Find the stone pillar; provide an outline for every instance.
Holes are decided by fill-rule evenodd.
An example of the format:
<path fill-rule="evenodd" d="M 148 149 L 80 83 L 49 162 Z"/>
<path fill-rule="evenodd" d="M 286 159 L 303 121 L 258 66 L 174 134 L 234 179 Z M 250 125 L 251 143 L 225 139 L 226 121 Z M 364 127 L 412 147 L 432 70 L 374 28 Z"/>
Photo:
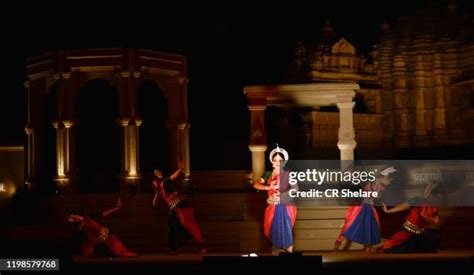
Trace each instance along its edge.
<path fill-rule="evenodd" d="M 435 144 L 439 139 L 444 140 L 444 136 L 446 135 L 446 126 L 447 128 L 446 119 L 446 102 L 445 97 L 446 91 L 446 87 L 444 83 L 444 77 L 443 66 L 442 62 L 441 53 L 438 52 L 433 54 L 433 73 L 434 91 L 435 95 L 434 102 L 435 107 L 434 110 L 434 133 L 436 137 L 432 139 Z"/>
<path fill-rule="evenodd" d="M 138 137 L 139 127 L 143 121 L 140 119 L 136 119 L 124 118 L 120 120 L 120 124 L 122 127 L 122 163 L 121 172 L 123 183 L 127 186 L 122 186 L 127 189 L 131 187 L 131 185 L 136 186 L 140 177 L 139 170 Z"/>
<path fill-rule="evenodd" d="M 395 41 L 393 33 L 388 22 L 384 22 L 380 28 L 380 39 L 378 47 L 377 64 L 377 70 L 379 74 L 380 83 L 383 87 L 382 94 L 382 112 L 384 116 L 383 142 L 386 147 L 390 148 L 393 146 L 394 126 L 393 96 L 392 93 L 392 84 L 393 80 L 391 71 L 392 67 L 393 53 L 395 46 Z"/>
<path fill-rule="evenodd" d="M 355 133 L 353 125 L 353 108 L 356 102 L 338 102 L 337 106 L 339 110 L 339 122 L 338 141 L 337 145 L 340 151 L 340 159 L 344 161 L 345 160 L 354 160 L 354 150 L 357 144 L 355 140 Z"/>
<path fill-rule="evenodd" d="M 53 127 L 56 129 L 56 174 L 53 179 L 56 183 L 56 188 L 64 192 L 71 193 L 77 191 L 71 180 L 71 169 L 75 169 L 71 167 L 71 145 L 73 144 L 71 136 L 71 128 L 73 125 L 72 118 L 74 113 L 74 109 L 75 100 L 72 99 L 77 88 L 72 88 L 71 73 L 67 71 L 67 67 L 65 65 L 65 55 L 64 51 L 60 51 L 58 55 L 59 69 L 53 76 L 57 83 L 58 91 L 58 107 L 57 121 L 52 122 Z"/>
<path fill-rule="evenodd" d="M 184 167 L 184 173 L 186 177 L 190 177 L 190 161 L 189 140 L 189 132 L 190 124 L 188 123 L 179 123 L 178 126 L 179 133 L 178 136 L 178 141 L 180 145 L 179 156 L 180 154 L 180 159 L 183 163 Z"/>
<path fill-rule="evenodd" d="M 267 148 L 267 138 L 265 126 L 265 120 L 266 98 L 260 99 L 251 99 L 250 105 L 248 107 L 250 111 L 251 125 L 251 134 L 249 148 L 251 152 L 252 156 L 252 179 L 255 180 L 261 177 L 265 171 L 265 152 Z"/>
<path fill-rule="evenodd" d="M 183 76 L 179 76 L 162 79 L 157 79 L 157 81 L 163 89 L 164 94 L 167 100 L 168 106 L 168 119 L 165 123 L 169 133 L 169 154 L 170 164 L 169 168 L 174 172 L 177 167 L 178 162 L 183 162 L 185 176 L 189 178 L 191 171 L 190 167 L 189 138 L 189 131 L 190 125 L 188 119 L 188 104 L 187 85 L 189 80 Z"/>
<path fill-rule="evenodd" d="M 429 146 L 431 142 L 430 132 L 432 131 L 433 121 L 433 99 L 432 70 L 431 59 L 432 43 L 433 39 L 432 35 L 420 35 L 413 41 L 414 65 L 414 107 L 414 134 L 415 132 L 414 142 L 415 146 L 420 147 Z"/>
<path fill-rule="evenodd" d="M 70 177 L 70 182 L 71 190 L 78 190 L 78 183 L 77 179 L 78 173 L 76 165 L 77 143 L 78 126 L 73 122 L 78 121 L 78 113 L 77 106 L 80 94 L 81 89 L 85 84 L 86 82 L 84 74 L 77 72 L 72 73 L 67 85 L 66 102 L 66 107 L 65 114 L 63 122 L 66 128 L 67 142 L 68 143 L 67 150 L 67 170 Z"/>
<path fill-rule="evenodd" d="M 73 167 L 71 165 L 71 148 L 72 142 L 71 129 L 74 124 L 72 121 L 68 120 L 64 120 L 63 122 L 64 128 L 64 137 L 65 163 L 65 170 L 67 175 L 71 175 Z"/>
<path fill-rule="evenodd" d="M 267 145 L 249 145 L 249 150 L 251 151 L 252 157 L 252 180 L 255 180 L 263 176 L 263 175 L 265 171 L 265 154 L 267 147 Z"/>
<path fill-rule="evenodd" d="M 36 166 L 35 162 L 36 160 L 36 156 L 35 151 L 36 153 L 35 133 L 34 128 L 29 124 L 28 123 L 25 127 L 25 132 L 27 135 L 27 149 L 26 153 L 27 169 L 25 187 L 28 191 L 36 187 L 32 186 L 34 179 L 36 179 Z"/>
<path fill-rule="evenodd" d="M 393 89 L 392 87 L 393 95 L 395 123 L 394 131 L 395 129 L 394 137 L 395 145 L 399 148 L 406 148 L 411 146 L 411 133 L 412 117 L 409 111 L 410 99 L 407 76 L 407 69 L 406 56 L 403 54 L 394 56 L 394 61 L 392 73 L 393 73 Z"/>
<path fill-rule="evenodd" d="M 58 120 L 51 123 L 56 130 L 56 174 L 53 179 L 56 183 L 56 187 L 61 190 L 68 188 L 70 181 L 68 166 L 69 166 L 69 134 L 68 136 L 69 129 L 72 125 L 72 122 L 65 122 Z M 66 129 L 66 123 L 69 126 Z"/>
<path fill-rule="evenodd" d="M 442 54 L 442 58 L 444 78 L 444 84 L 448 87 L 445 91 L 446 111 L 446 117 L 448 132 L 448 136 L 445 143 L 452 144 L 462 144 L 467 142 L 467 138 L 464 129 L 465 126 L 463 122 L 463 110 L 466 104 L 460 90 L 452 86 L 452 80 L 458 79 L 462 74 L 462 65 L 466 63 L 466 58 L 465 54 L 461 54 L 461 43 L 455 40 L 444 41 L 444 45 Z"/>
<path fill-rule="evenodd" d="M 44 146 L 38 146 L 44 143 L 44 116 L 43 107 L 45 102 L 46 88 L 46 82 L 44 78 L 39 78 L 37 79 L 31 79 L 25 82 L 24 84 L 27 89 L 27 103 L 28 107 L 27 122 L 25 129 L 25 133 L 27 134 L 28 144 L 26 159 L 27 163 L 27 172 L 25 182 L 25 189 L 29 191 L 36 191 L 40 188 L 38 184 L 41 176 L 41 158 L 44 154 Z"/>
<path fill-rule="evenodd" d="M 121 191 L 127 192 L 133 194 L 139 191 L 139 182 L 140 178 L 139 169 L 139 127 L 142 122 L 138 114 L 138 83 L 142 73 L 137 69 L 136 62 L 136 50 L 127 49 L 123 66 L 124 70 L 119 73 L 118 77 L 119 103 L 119 114 L 121 118 L 119 123 L 122 128 L 121 140 L 122 144 L 121 155 L 122 159 L 121 164 L 121 176 L 122 180 Z"/>

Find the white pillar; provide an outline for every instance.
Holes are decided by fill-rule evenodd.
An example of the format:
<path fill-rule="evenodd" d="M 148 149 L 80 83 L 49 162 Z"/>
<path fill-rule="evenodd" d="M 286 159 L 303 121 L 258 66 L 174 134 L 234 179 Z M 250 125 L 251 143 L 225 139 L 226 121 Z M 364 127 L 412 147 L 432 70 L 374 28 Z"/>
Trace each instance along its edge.
<path fill-rule="evenodd" d="M 340 160 L 354 160 L 354 150 L 356 146 L 355 135 L 353 124 L 353 108 L 356 102 L 338 102 L 337 105 L 339 109 L 339 119 L 340 123 L 338 135 L 338 141 L 337 145 L 340 151 Z"/>
<path fill-rule="evenodd" d="M 64 163 L 64 159 L 63 155 L 64 151 L 63 140 L 64 142 L 63 135 L 63 126 L 61 122 L 62 121 L 53 121 L 52 124 L 56 131 L 56 177 L 57 179 L 62 178 L 65 176 Z"/>
<path fill-rule="evenodd" d="M 255 180 L 259 178 L 264 174 L 265 170 L 265 154 L 267 147 L 267 145 L 249 145 L 249 148 L 251 152 L 252 156 L 252 180 Z"/>
<path fill-rule="evenodd" d="M 265 119 L 266 99 L 258 104 L 252 104 L 248 106 L 251 116 L 251 133 L 249 149 L 250 149 L 252 156 L 252 178 L 253 180 L 257 179 L 261 177 L 265 171 L 265 152 L 267 148 L 266 132 L 265 125 Z"/>
<path fill-rule="evenodd" d="M 120 120 L 120 126 L 122 126 L 122 159 L 122 163 L 121 172 L 122 176 L 127 176 L 127 175 L 129 171 L 129 142 L 128 127 L 130 120 L 131 119 L 125 118 L 124 118 Z"/>
<path fill-rule="evenodd" d="M 36 156 L 35 151 L 36 151 L 35 144 L 35 132 L 33 127 L 29 124 L 28 123 L 25 127 L 25 134 L 26 132 L 28 138 L 27 151 L 27 168 L 26 183 L 27 181 L 30 185 L 35 178 L 36 178 L 35 159 Z M 30 186 L 26 187 L 28 188 L 28 189 L 33 187 Z"/>
<path fill-rule="evenodd" d="M 189 132 L 190 124 L 188 123 L 180 123 L 179 125 L 178 123 L 179 135 L 179 142 L 181 150 L 179 151 L 181 161 L 183 162 L 184 168 L 184 173 L 186 177 L 190 177 L 190 159 L 189 138 Z"/>
<path fill-rule="evenodd" d="M 64 141 L 65 145 L 64 143 L 65 157 L 64 155 L 65 161 L 65 171 L 67 175 L 71 174 L 71 148 L 71 136 L 70 129 L 73 125 L 74 124 L 72 121 L 66 120 L 63 123 L 65 128 L 64 131 L 65 131 L 64 136 L 65 134 Z"/>

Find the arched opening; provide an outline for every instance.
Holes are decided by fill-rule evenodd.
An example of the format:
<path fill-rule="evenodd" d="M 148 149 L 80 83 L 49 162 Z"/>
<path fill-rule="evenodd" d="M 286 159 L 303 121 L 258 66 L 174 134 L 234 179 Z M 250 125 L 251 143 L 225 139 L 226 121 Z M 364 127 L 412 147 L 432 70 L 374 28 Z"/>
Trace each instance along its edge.
<path fill-rule="evenodd" d="M 56 84 L 49 87 L 48 92 L 45 97 L 44 110 L 44 139 L 41 146 L 41 150 L 43 151 L 43 161 L 41 162 L 42 168 L 39 170 L 40 172 L 39 178 L 41 183 L 39 187 L 41 192 L 50 193 L 54 193 L 56 189 L 52 178 L 56 175 L 56 156 L 57 152 L 56 143 L 56 130 L 52 123 L 58 118 L 58 89 Z"/>
<path fill-rule="evenodd" d="M 140 83 L 138 93 L 139 107 L 140 113 L 143 119 L 143 122 L 139 129 L 140 146 L 139 148 L 140 160 L 139 158 L 140 169 L 143 179 L 143 184 L 144 190 L 149 189 L 149 184 L 153 174 L 153 169 L 159 169 L 163 171 L 168 172 L 170 168 L 169 131 L 165 124 L 168 118 L 168 103 L 160 87 L 154 81 L 146 80 Z"/>
<path fill-rule="evenodd" d="M 119 128 L 117 124 L 118 112 L 118 103 L 117 94 L 115 88 L 111 87 L 106 80 L 100 79 L 96 79 L 88 82 L 81 90 L 78 101 L 78 115 L 79 121 L 78 125 L 77 156 L 77 165 L 79 172 L 79 190 L 86 193 L 99 192 L 117 192 L 120 188 L 118 177 L 120 170 L 120 135 Z"/>
<path fill-rule="evenodd" d="M 307 146 L 308 143 L 306 139 L 304 124 L 301 117 L 304 111 L 297 108 L 286 109 L 273 106 L 268 106 L 265 113 L 265 120 L 267 132 L 268 149 L 271 150 L 275 147 L 277 143 L 291 154 L 290 157 L 294 159 L 301 158 L 305 152 L 309 150 Z"/>

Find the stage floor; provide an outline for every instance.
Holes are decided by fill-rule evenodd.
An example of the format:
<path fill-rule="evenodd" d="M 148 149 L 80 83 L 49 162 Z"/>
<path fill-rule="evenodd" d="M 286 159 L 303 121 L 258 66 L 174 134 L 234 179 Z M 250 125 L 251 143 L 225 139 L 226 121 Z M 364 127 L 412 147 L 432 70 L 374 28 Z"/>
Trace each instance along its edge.
<path fill-rule="evenodd" d="M 442 251 L 438 253 L 396 254 L 371 254 L 360 251 L 345 251 L 336 253 L 326 251 L 316 252 L 304 252 L 302 256 L 322 256 L 322 264 L 329 265 L 341 263 L 355 263 L 378 262 L 389 262 L 432 261 L 470 260 L 474 255 L 474 250 L 470 251 Z M 138 264 L 145 263 L 165 263 L 200 264 L 204 257 L 242 257 L 242 254 L 234 253 L 211 253 L 203 254 L 183 253 L 175 255 L 164 254 L 144 254 L 136 257 L 124 258 L 86 258 L 79 256 L 74 256 L 74 262 L 77 264 L 99 264 L 122 263 L 134 263 Z M 266 257 L 271 256 L 278 257 L 268 253 L 259 253 L 256 255 Z"/>
<path fill-rule="evenodd" d="M 295 269 L 300 271 L 310 269 L 318 273 L 326 274 L 354 272 L 368 274 L 396 274 L 418 272 L 457 274 L 474 274 L 473 259 L 474 255 L 474 251 L 444 251 L 434 254 L 369 254 L 361 251 L 333 252 L 324 251 L 306 252 L 301 255 L 296 255 L 288 257 L 283 256 L 273 256 L 269 253 L 259 253 L 257 257 L 244 257 L 237 253 L 209 253 L 204 255 L 185 253 L 176 255 L 160 254 L 146 254 L 131 258 L 93 258 L 73 257 L 73 263 L 74 270 L 82 274 L 85 272 L 132 271 L 136 274 L 151 273 L 161 270 L 178 271 L 191 271 L 201 274 L 210 274 L 226 272 L 226 270 L 230 270 L 242 272 L 260 270 L 268 271 L 273 269 L 280 273 L 290 271 Z"/>

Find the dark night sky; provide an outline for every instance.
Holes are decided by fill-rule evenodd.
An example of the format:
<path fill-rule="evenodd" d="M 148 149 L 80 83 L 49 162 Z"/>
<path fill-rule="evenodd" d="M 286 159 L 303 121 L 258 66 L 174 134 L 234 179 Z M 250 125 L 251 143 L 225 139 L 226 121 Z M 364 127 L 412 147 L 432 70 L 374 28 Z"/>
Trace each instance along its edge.
<path fill-rule="evenodd" d="M 2 51 L 2 82 L 0 119 L 2 124 L 0 143 L 23 143 L 26 118 L 26 94 L 22 84 L 24 80 L 24 59 L 52 49 L 90 47 L 140 47 L 183 54 L 188 57 L 190 83 L 189 87 L 192 148 L 205 148 L 220 142 L 247 139 L 249 123 L 245 97 L 241 89 L 246 85 L 257 84 L 280 83 L 284 81 L 287 63 L 291 58 L 294 46 L 299 39 L 308 42 L 316 41 L 326 18 L 330 18 L 336 32 L 345 37 L 358 48 L 365 49 L 375 42 L 378 28 L 385 18 L 390 20 L 401 15 L 412 15 L 425 1 L 372 1 L 331 1 L 327 3 L 316 1 L 310 5 L 298 4 L 292 1 L 287 4 L 234 5 L 224 2 L 205 5 L 199 0 L 199 5 L 153 6 L 141 6 L 137 4 L 116 2 L 112 10 L 103 5 L 89 5 L 85 2 L 77 1 L 67 4 L 57 4 L 55 11 L 47 10 L 44 4 L 20 4 L 5 10 L 14 17 L 0 19 L 3 27 Z"/>

